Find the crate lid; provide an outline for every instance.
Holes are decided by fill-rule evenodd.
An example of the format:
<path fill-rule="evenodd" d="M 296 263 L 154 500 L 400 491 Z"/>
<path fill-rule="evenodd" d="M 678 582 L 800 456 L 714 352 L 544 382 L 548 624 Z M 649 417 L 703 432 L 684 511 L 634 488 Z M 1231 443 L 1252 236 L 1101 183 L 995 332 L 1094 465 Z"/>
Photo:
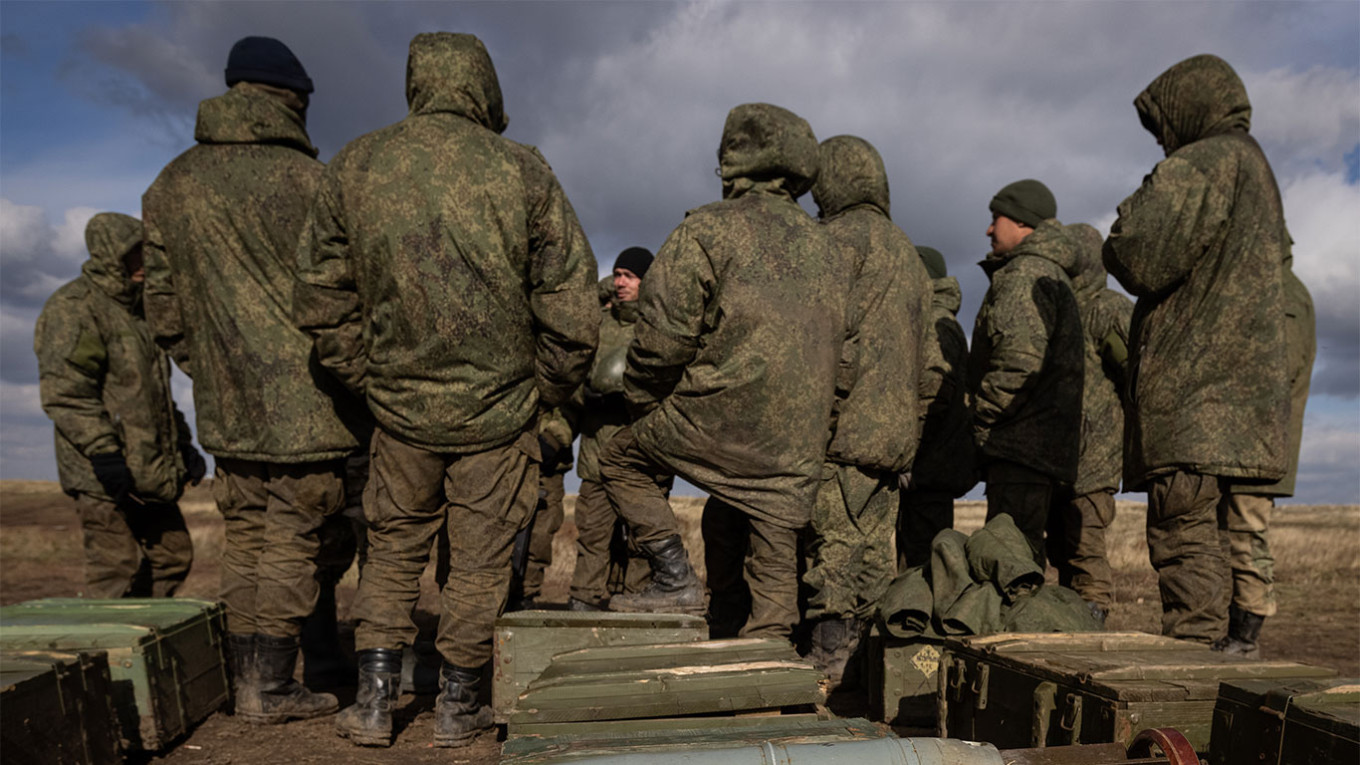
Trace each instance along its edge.
<path fill-rule="evenodd" d="M 495 623 L 497 628 L 628 628 L 671 629 L 706 628 L 706 621 L 700 616 L 677 614 L 631 613 L 615 612 L 577 612 L 561 610 L 528 610 L 508 613 L 498 618 Z"/>
<path fill-rule="evenodd" d="M 22 624 L 0 623 L 0 647 L 9 650 L 45 650 L 68 651 L 91 649 L 128 649 L 142 646 L 156 641 L 156 631 L 148 626 L 110 623 L 44 624 Z"/>
<path fill-rule="evenodd" d="M 213 601 L 193 599 L 151 598 L 139 599 L 105 599 L 52 598 L 31 601 L 0 607 L 0 633 L 13 626 L 21 626 L 132 625 L 158 630 L 174 627 L 207 611 L 220 609 L 220 605 Z"/>

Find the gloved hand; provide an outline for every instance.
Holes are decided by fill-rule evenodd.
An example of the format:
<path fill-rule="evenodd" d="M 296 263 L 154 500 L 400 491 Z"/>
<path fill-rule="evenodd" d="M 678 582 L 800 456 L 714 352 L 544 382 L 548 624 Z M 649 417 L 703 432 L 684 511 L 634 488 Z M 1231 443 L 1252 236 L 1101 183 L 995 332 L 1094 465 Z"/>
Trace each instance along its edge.
<path fill-rule="evenodd" d="M 550 472 L 556 467 L 561 447 L 556 442 L 553 438 L 544 433 L 540 433 L 538 436 L 541 454 L 541 460 L 540 465 L 543 472 Z"/>
<path fill-rule="evenodd" d="M 90 461 L 96 478 L 109 496 L 117 503 L 121 503 L 131 494 L 135 487 L 135 483 L 126 462 L 124 455 L 118 452 L 91 456 Z"/>
<path fill-rule="evenodd" d="M 186 469 L 185 482 L 190 485 L 197 486 L 206 475 L 207 467 L 205 459 L 199 451 L 190 444 L 183 444 L 181 448 L 181 456 Z"/>

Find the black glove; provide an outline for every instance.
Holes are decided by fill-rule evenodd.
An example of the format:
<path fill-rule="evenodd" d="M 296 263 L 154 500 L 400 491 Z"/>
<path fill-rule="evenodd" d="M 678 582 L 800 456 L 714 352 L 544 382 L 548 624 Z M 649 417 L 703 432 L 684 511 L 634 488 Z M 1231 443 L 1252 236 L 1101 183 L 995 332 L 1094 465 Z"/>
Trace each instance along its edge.
<path fill-rule="evenodd" d="M 541 469 L 544 473 L 548 473 L 555 469 L 560 451 L 560 447 L 556 444 L 555 440 L 541 433 L 538 436 L 541 454 L 541 459 L 540 463 Z"/>
<path fill-rule="evenodd" d="M 190 444 L 181 445 L 181 455 L 186 470 L 185 483 L 196 487 L 205 476 L 207 471 L 206 462 L 201 453 Z"/>
<path fill-rule="evenodd" d="M 135 487 L 135 483 L 123 455 L 117 452 L 92 456 L 90 460 L 96 478 L 109 496 L 117 503 L 121 503 L 131 494 Z"/>

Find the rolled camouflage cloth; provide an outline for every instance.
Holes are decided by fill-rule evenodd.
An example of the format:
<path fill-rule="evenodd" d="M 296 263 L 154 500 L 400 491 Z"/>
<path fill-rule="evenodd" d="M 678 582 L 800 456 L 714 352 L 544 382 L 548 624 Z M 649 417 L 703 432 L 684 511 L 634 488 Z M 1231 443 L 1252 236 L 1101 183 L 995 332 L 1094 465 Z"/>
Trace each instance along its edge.
<path fill-rule="evenodd" d="M 1082 632 L 1103 631 L 1104 627 L 1093 615 L 1089 606 L 1078 593 L 1068 588 L 1054 585 L 1048 585 L 1040 588 L 1031 595 L 1020 598 L 1002 611 L 999 631 L 1012 632 Z"/>
<path fill-rule="evenodd" d="M 990 582 L 1003 594 L 1008 604 L 1044 585 L 1043 570 L 1034 562 L 1032 553 L 1026 538 L 1015 525 L 1010 515 L 1002 513 L 998 515 L 967 539 L 965 549 L 972 579 L 981 582 Z"/>
<path fill-rule="evenodd" d="M 945 636 L 987 634 L 1002 631 L 1003 627 L 1001 615 L 1003 604 L 1002 595 L 991 582 L 975 582 L 962 592 L 949 609 L 942 613 L 937 613 L 937 630 Z"/>
<path fill-rule="evenodd" d="M 887 589 L 879 604 L 879 613 L 883 628 L 891 635 L 900 638 L 915 638 L 931 630 L 933 603 L 931 586 L 926 577 L 926 567 L 918 566 L 907 571 L 895 579 Z"/>
<path fill-rule="evenodd" d="M 967 536 L 953 529 L 947 529 L 938 533 L 932 543 L 931 558 L 928 575 L 932 591 L 933 603 L 932 613 L 937 614 L 947 613 L 961 595 L 973 582 L 970 573 L 966 550 Z"/>

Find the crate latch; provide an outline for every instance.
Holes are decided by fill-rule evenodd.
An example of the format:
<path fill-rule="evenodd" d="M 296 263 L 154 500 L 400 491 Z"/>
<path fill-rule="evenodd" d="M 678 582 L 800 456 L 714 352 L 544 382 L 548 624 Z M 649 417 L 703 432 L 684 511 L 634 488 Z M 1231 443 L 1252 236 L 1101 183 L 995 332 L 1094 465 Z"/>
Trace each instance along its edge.
<path fill-rule="evenodd" d="M 987 698 L 989 682 L 989 664 L 980 664 L 977 678 L 972 686 L 972 690 L 975 697 L 975 708 L 978 710 L 984 710 L 987 706 Z"/>

